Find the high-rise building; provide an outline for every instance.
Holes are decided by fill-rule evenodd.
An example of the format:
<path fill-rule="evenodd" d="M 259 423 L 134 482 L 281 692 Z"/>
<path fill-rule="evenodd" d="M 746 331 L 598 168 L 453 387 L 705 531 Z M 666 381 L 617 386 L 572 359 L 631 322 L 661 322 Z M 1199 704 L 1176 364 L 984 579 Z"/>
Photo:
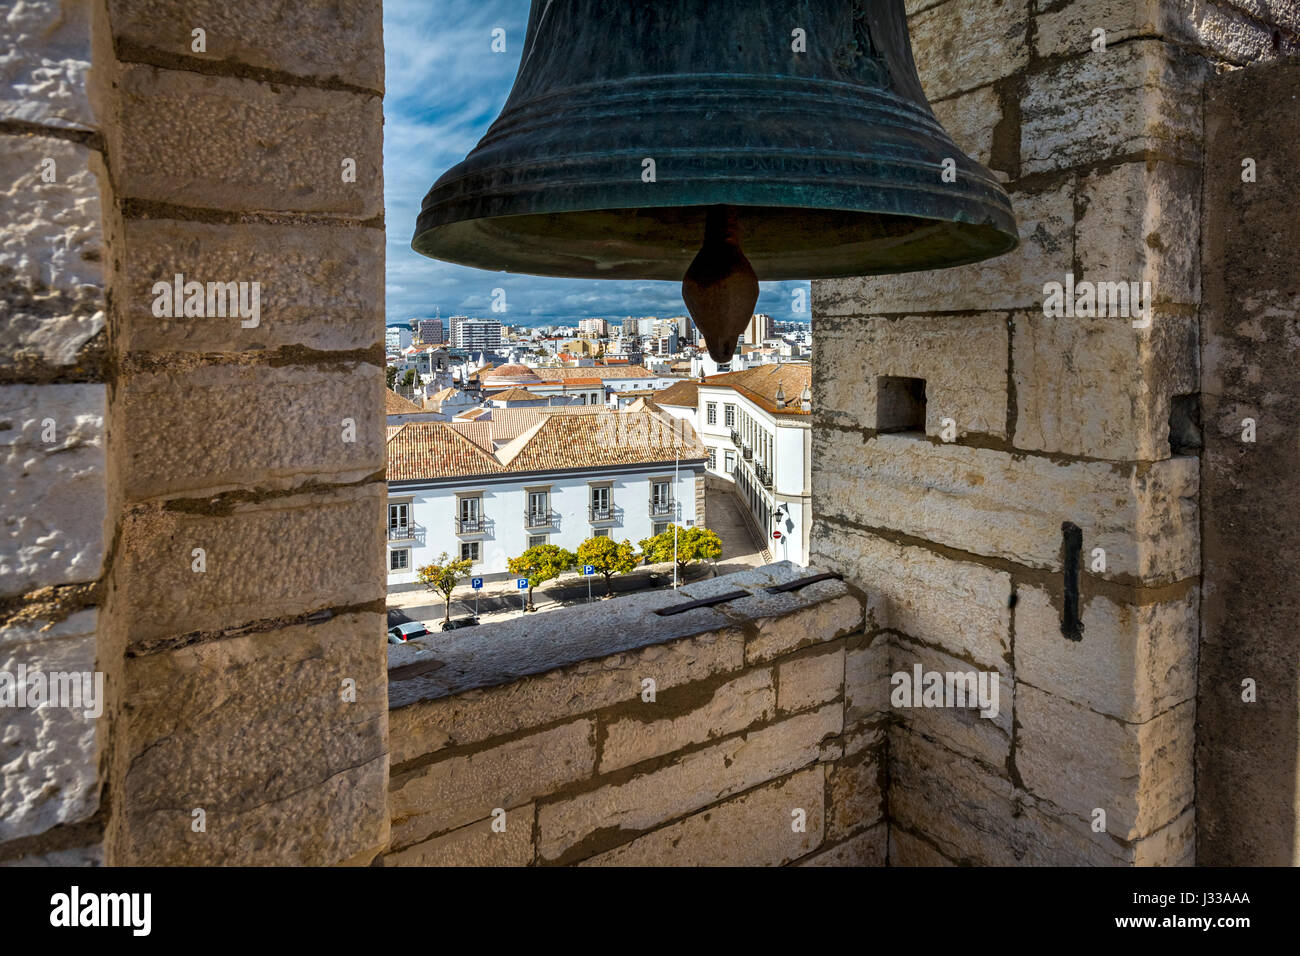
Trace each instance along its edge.
<path fill-rule="evenodd" d="M 634 339 L 639 335 L 638 326 L 638 319 L 631 317 L 627 317 L 622 320 L 622 334 L 625 339 Z"/>
<path fill-rule="evenodd" d="M 759 345 L 764 341 L 773 337 L 773 322 L 769 315 L 755 312 L 746 328 L 743 338 L 744 344 Z"/>
<path fill-rule="evenodd" d="M 579 321 L 579 333 L 583 335 L 600 338 L 605 338 L 608 334 L 608 323 L 605 319 L 597 318 L 588 318 Z"/>
<path fill-rule="evenodd" d="M 491 350 L 499 348 L 502 342 L 502 327 L 500 321 L 488 319 L 472 319 L 464 317 L 458 317 L 453 347 L 476 351 Z"/>
<path fill-rule="evenodd" d="M 426 318 L 418 321 L 418 335 L 421 342 L 426 345 L 440 345 L 446 341 L 446 334 L 441 318 Z"/>
<path fill-rule="evenodd" d="M 448 324 L 448 333 L 447 342 L 454 346 L 457 342 L 457 332 L 459 323 L 469 318 L 463 315 L 453 315 L 447 320 Z"/>
<path fill-rule="evenodd" d="M 400 326 L 387 326 L 385 330 L 385 349 L 390 352 L 396 352 L 409 347 L 412 343 L 414 335 L 411 329 Z"/>

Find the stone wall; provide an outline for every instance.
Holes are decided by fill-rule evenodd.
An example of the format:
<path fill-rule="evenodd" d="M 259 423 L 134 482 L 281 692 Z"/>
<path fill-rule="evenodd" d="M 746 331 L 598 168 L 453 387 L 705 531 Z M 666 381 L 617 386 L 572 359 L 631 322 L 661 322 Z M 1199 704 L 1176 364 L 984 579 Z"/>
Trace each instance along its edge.
<path fill-rule="evenodd" d="M 1300 472 L 1300 385 L 1295 360 L 1297 326 L 1300 321 L 1300 226 L 1295 215 L 1300 180 L 1300 63 L 1294 60 L 1226 74 L 1211 81 L 1207 97 L 1202 306 L 1204 451 L 1201 481 L 1204 554 L 1197 734 L 1198 860 L 1206 865 L 1294 865 L 1300 845 L 1300 796 L 1296 792 L 1299 755 L 1296 621 L 1300 620 L 1295 561 L 1300 553 L 1300 501 L 1295 478 Z M 1243 166 L 1247 159 L 1255 163 L 1253 178 Z"/>
<path fill-rule="evenodd" d="M 1221 2 L 1028 2 L 1024 0 L 908 2 L 915 57 L 935 112 L 959 144 L 1005 179 L 1020 223 L 1022 247 L 1001 259 L 929 275 L 814 282 L 814 562 L 843 572 L 868 593 L 867 634 L 890 642 L 892 671 L 978 668 L 999 673 L 1005 714 L 993 721 L 953 708 L 898 710 L 889 732 L 890 863 L 1186 863 L 1194 857 L 1193 767 L 1200 562 L 1199 461 L 1181 433 L 1199 392 L 1198 320 L 1203 85 L 1215 69 L 1290 55 L 1300 49 L 1300 25 L 1291 6 Z M 1081 281 L 1151 282 L 1155 306 L 1149 326 L 1135 327 L 1130 317 L 1048 319 L 1043 313 L 1044 285 L 1069 273 Z M 875 409 L 882 375 L 925 380 L 925 433 L 878 434 Z M 1105 50 L 1093 49 L 1097 28 L 1105 30 Z"/>
<path fill-rule="evenodd" d="M 106 421 L 112 375 L 105 332 L 109 298 L 104 268 L 107 257 L 102 219 L 105 161 L 100 114 L 91 106 L 92 2 L 46 0 L 0 6 L 0 206 L 0 532 L 0 671 L 121 671 L 104 645 L 104 569 L 111 546 Z M 113 717 L 112 705 L 98 721 L 69 708 L 4 709 L 0 759 L 0 861 L 102 862 L 106 803 L 104 767 Z"/>
<path fill-rule="evenodd" d="M 882 780 L 885 642 L 863 635 L 864 600 L 856 590 L 837 580 L 821 580 L 777 594 L 766 589 L 820 573 L 787 562 L 667 590 L 553 612 L 391 648 L 389 669 L 392 738 L 391 843 L 383 865 L 882 865 L 886 850 Z M 743 596 L 667 617 L 654 611 L 736 591 Z"/>
<path fill-rule="evenodd" d="M 17 230 L 7 227 L 0 263 L 6 290 L 0 392 L 6 459 L 6 558 L 1 566 L 7 661 L 80 662 L 106 673 L 112 707 L 92 728 L 55 711 L 6 731 L 4 806 L 0 856 L 31 861 L 61 853 L 120 863 L 330 863 L 371 859 L 386 841 L 387 713 L 384 674 L 384 548 L 382 6 L 372 0 L 316 5 L 267 0 L 234 4 L 201 0 L 46 0 L 0 6 L 0 27 L 21 55 L 4 61 L 10 83 L 0 107 L 0 176 Z M 245 284 L 247 306 L 258 283 L 257 314 L 215 311 L 210 290 L 190 312 L 165 313 L 154 284 L 184 282 Z M 58 179 L 47 186 L 38 179 L 45 156 L 57 163 Z M 46 418 L 57 423 L 55 443 L 39 438 Z"/>

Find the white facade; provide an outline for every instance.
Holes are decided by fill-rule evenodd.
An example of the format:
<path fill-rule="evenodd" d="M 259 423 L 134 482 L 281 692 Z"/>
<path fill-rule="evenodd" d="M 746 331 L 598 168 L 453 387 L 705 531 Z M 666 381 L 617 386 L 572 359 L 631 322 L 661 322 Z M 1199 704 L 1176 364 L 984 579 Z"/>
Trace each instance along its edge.
<path fill-rule="evenodd" d="M 617 540 L 630 540 L 635 545 L 675 522 L 685 528 L 695 524 L 698 496 L 703 497 L 703 466 L 698 460 L 679 465 L 674 483 L 674 462 L 573 471 L 388 482 L 388 584 L 391 590 L 418 584 L 417 568 L 435 562 L 443 552 L 456 559 L 464 555 L 474 560 L 472 574 L 498 580 L 509 577 L 507 562 L 535 544 L 550 543 L 574 552 L 582 542 L 602 531 Z M 540 516 L 544 509 L 547 517 L 538 521 L 528 516 L 532 510 Z M 609 511 L 592 510 L 593 502 Z"/>
<path fill-rule="evenodd" d="M 386 326 L 385 331 L 385 347 L 387 352 L 398 352 L 412 345 L 414 334 L 410 328 L 398 326 Z"/>
<path fill-rule="evenodd" d="M 811 523 L 811 432 L 809 415 L 774 415 L 730 387 L 699 384 L 697 412 L 692 421 L 698 435 L 710 453 L 708 473 L 735 483 L 735 490 L 752 517 L 775 560 L 789 560 L 802 565 L 808 564 Z M 782 532 L 779 540 L 772 537 L 773 530 Z"/>
<path fill-rule="evenodd" d="M 474 350 L 489 350 L 499 348 L 502 342 L 502 328 L 499 321 L 487 319 L 472 319 L 453 317 L 457 319 L 452 343 L 455 348 Z"/>

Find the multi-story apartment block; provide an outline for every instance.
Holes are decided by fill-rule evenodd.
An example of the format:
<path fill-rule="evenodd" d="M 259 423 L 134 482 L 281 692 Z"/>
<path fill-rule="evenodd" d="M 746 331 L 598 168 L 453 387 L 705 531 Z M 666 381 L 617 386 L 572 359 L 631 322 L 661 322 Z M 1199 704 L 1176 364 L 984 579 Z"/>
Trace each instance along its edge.
<path fill-rule="evenodd" d="M 607 337 L 609 333 L 609 325 L 606 319 L 598 318 L 588 318 L 579 321 L 579 334 L 590 337 L 601 338 Z"/>
<path fill-rule="evenodd" d="M 420 319 L 417 324 L 418 336 L 422 344 L 427 346 L 444 344 L 446 340 L 446 334 L 444 324 L 440 318 Z"/>
<path fill-rule="evenodd" d="M 811 365 L 801 363 L 769 365 L 682 382 L 653 397 L 652 402 L 668 414 L 690 422 L 706 448 L 707 473 L 730 483 L 775 559 L 808 564 L 811 517 Z"/>
<path fill-rule="evenodd" d="M 455 326 L 455 338 L 452 344 L 457 348 L 474 351 L 490 350 L 500 348 L 502 341 L 502 327 L 500 321 L 489 319 L 472 319 L 460 317 Z"/>
<path fill-rule="evenodd" d="M 774 324 L 769 314 L 755 313 L 746 327 L 742 339 L 745 344 L 758 345 L 774 336 Z"/>
<path fill-rule="evenodd" d="M 401 326 L 386 326 L 385 331 L 385 347 L 387 352 L 396 353 L 411 346 L 414 334 L 410 328 Z"/>
<path fill-rule="evenodd" d="M 388 439 L 388 584 L 398 590 L 418 585 L 417 569 L 444 554 L 473 561 L 473 575 L 501 579 L 509 576 L 507 560 L 538 544 L 555 544 L 572 551 L 593 535 L 636 542 L 666 529 L 673 523 L 686 527 L 703 521 L 705 451 L 691 427 L 652 410 L 620 413 L 604 409 L 579 415 L 541 409 L 513 409 L 517 422 L 535 415 L 536 423 L 502 443 L 501 432 L 509 433 L 510 421 L 457 423 L 415 423 L 393 430 Z"/>

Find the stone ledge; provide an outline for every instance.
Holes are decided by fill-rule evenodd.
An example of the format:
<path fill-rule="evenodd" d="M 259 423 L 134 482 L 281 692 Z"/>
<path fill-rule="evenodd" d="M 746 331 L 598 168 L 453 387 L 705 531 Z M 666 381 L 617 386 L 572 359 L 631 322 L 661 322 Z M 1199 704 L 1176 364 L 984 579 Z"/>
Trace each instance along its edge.
<path fill-rule="evenodd" d="M 772 594 L 763 589 L 821 573 L 820 568 L 801 568 L 788 561 L 770 565 L 695 583 L 677 590 L 646 593 L 519 618 L 442 637 L 441 633 L 389 648 L 389 706 L 396 709 L 477 689 L 504 685 L 528 677 L 579 663 L 709 632 L 738 628 L 756 632 L 746 643 L 765 641 L 762 631 L 783 619 L 835 602 L 857 609 L 839 622 L 850 629 L 863 621 L 863 601 L 843 581 L 825 580 L 795 591 Z M 749 591 L 749 596 L 714 606 L 662 617 L 653 611 L 735 590 Z M 829 642 L 843 633 L 809 634 L 807 643 Z M 418 672 L 405 679 L 391 676 L 395 668 Z M 421 673 L 418 665 L 427 665 L 430 669 Z"/>

